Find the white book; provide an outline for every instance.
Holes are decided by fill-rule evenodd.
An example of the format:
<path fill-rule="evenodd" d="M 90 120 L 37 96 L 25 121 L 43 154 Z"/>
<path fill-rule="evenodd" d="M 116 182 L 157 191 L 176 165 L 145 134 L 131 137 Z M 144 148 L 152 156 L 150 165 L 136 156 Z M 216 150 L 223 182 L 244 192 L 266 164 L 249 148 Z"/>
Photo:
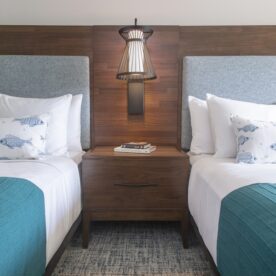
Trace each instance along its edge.
<path fill-rule="evenodd" d="M 116 147 L 114 149 L 115 152 L 134 153 L 138 153 L 147 154 L 152 152 L 156 150 L 156 146 L 152 146 L 148 148 L 142 149 L 137 149 L 127 148 L 123 148 L 120 146 Z"/>

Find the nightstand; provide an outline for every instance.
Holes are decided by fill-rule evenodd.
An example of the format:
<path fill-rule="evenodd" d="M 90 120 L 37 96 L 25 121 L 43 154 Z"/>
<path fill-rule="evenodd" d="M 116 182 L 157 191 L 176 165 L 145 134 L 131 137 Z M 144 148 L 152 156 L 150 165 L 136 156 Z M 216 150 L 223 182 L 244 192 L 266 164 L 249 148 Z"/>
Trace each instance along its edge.
<path fill-rule="evenodd" d="M 112 147 L 107 147 L 103 146 L 87 152 L 83 157 L 82 166 L 83 196 L 83 220 L 82 231 L 83 247 L 88 248 L 90 225 L 90 221 L 105 220 L 113 221 L 117 220 L 121 221 L 125 220 L 134 221 L 140 220 L 149 221 L 180 221 L 183 241 L 183 247 L 187 247 L 188 216 L 187 193 L 188 182 L 190 167 L 188 155 L 174 147 L 164 146 L 158 146 L 156 151 L 150 154 L 115 153 Z"/>

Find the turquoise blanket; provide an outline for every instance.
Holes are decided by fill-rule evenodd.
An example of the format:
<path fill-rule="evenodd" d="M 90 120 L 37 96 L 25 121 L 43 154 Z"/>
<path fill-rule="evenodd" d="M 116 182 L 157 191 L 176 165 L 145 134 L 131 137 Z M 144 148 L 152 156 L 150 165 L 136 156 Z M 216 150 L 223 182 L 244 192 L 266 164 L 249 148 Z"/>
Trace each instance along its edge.
<path fill-rule="evenodd" d="M 29 181 L 22 179 L 16 178 L 0 177 L 0 275 L 11 276 L 36 276 L 43 275 L 45 271 L 46 255 L 46 238 L 45 217 L 44 196 L 42 191 L 35 185 Z"/>
<path fill-rule="evenodd" d="M 252 276 L 257 275 L 266 276 L 276 275 L 276 184 L 259 183 L 261 184 L 254 184 L 235 190 L 223 199 L 221 207 L 218 233 L 217 248 L 217 261 L 218 269 L 222 276 L 248 276 Z"/>

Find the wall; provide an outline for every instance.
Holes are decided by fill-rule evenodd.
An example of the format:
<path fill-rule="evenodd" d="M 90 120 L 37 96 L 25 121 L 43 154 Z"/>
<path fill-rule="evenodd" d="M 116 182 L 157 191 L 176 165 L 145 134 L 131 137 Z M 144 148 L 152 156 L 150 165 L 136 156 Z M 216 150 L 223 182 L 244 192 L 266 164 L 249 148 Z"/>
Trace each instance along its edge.
<path fill-rule="evenodd" d="M 134 17 L 138 17 L 141 24 L 154 25 L 272 25 L 276 24 L 276 15 L 275 17 L 276 4 L 276 0 L 141 0 L 137 1 L 125 0 L 24 0 L 0 0 L 0 25 L 127 25 L 133 22 Z"/>
<path fill-rule="evenodd" d="M 180 145 L 181 124 L 180 119 L 181 115 L 182 57 L 188 55 L 276 55 L 276 26 L 265 26 L 197 27 L 154 26 L 154 35 L 148 40 L 148 46 L 157 75 L 157 79 L 146 83 L 145 90 L 145 116 L 127 116 L 127 95 L 126 82 L 116 79 L 116 74 L 125 43 L 118 33 L 118 26 L 73 27 L 67 26 L 0 26 L 0 54 L 49 55 L 82 55 L 89 56 L 91 61 L 90 67 L 91 89 L 91 136 L 93 140 L 93 145 L 117 145 L 127 141 L 136 140 L 145 140 L 157 145 Z"/>

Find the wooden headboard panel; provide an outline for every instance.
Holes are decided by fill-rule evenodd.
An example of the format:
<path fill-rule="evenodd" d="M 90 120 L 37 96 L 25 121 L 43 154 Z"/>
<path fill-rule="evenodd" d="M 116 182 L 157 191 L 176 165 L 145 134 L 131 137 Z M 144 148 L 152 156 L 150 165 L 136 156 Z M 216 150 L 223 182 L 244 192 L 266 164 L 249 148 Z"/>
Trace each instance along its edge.
<path fill-rule="evenodd" d="M 137 139 L 146 140 L 158 145 L 164 144 L 181 146 L 181 97 L 182 75 L 182 57 L 188 55 L 276 55 L 276 26 L 255 26 L 201 27 L 153 26 L 154 33 L 147 43 L 158 78 L 153 81 L 147 81 L 145 91 L 145 116 L 127 116 L 127 91 L 125 82 L 116 80 L 116 73 L 124 47 L 124 41 L 118 34 L 119 26 L 82 26 L 78 27 L 64 26 L 0 26 L 0 54 L 15 55 L 19 54 L 36 55 L 78 55 L 89 56 L 93 62 L 90 66 L 90 78 L 93 86 L 91 98 L 93 104 L 91 117 L 94 122 L 92 131 L 92 145 L 116 145 L 126 141 Z"/>
<path fill-rule="evenodd" d="M 127 90 L 126 81 L 116 80 L 116 74 L 122 55 L 125 44 L 124 40 L 118 35 L 118 27 L 94 27 L 94 98 L 95 142 L 102 145 L 117 144 L 138 139 L 149 141 L 154 144 L 168 144 L 175 145 L 177 142 L 177 119 L 178 85 L 178 56 L 179 34 L 176 27 L 155 27 L 153 36 L 148 39 L 148 45 L 152 61 L 156 71 L 157 79 L 152 81 L 147 81 L 145 85 L 145 112 L 144 116 L 128 116 L 127 111 Z"/>

